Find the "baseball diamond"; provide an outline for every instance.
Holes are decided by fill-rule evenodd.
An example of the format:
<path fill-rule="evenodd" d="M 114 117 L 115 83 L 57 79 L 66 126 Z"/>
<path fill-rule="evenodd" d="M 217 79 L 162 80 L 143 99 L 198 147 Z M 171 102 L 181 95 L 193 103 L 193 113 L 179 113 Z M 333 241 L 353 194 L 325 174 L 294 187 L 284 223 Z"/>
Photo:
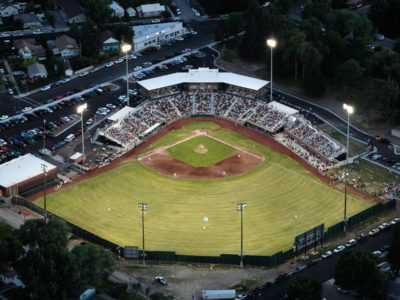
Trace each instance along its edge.
<path fill-rule="evenodd" d="M 137 208 L 137 202 L 149 203 L 145 217 L 146 227 L 146 251 L 174 251 L 179 254 L 216 256 L 220 254 L 238 254 L 240 250 L 240 217 L 236 209 L 236 203 L 247 202 L 247 209 L 244 216 L 244 250 L 246 255 L 268 255 L 291 248 L 295 236 L 324 222 L 326 228 L 343 219 L 343 191 L 306 162 L 274 139 L 227 120 L 209 117 L 184 118 L 169 125 L 140 145 L 107 166 L 82 176 L 59 190 L 52 188 L 47 195 L 47 206 L 50 211 L 95 234 L 122 246 L 141 246 L 141 216 Z M 371 206 L 373 199 L 351 188 L 347 208 L 349 217 Z M 35 203 L 42 206 L 44 201 L 36 196 Z M 206 153 L 195 152 L 201 146 L 207 149 Z M 202 220 L 208 218 L 206 229 Z"/>

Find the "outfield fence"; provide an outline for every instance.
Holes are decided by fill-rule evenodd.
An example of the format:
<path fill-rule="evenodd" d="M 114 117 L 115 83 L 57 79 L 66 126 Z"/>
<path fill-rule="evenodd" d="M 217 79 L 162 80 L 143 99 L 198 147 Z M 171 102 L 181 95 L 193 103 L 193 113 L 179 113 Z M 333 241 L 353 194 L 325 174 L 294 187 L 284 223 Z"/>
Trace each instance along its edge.
<path fill-rule="evenodd" d="M 200 263 L 225 264 L 239 265 L 241 256 L 232 254 L 221 254 L 218 256 L 207 256 L 185 255 L 177 254 L 172 251 L 146 251 L 146 260 L 161 261 L 185 262 Z M 296 252 L 292 248 L 284 252 L 280 251 L 270 256 L 260 256 L 248 255 L 244 256 L 244 265 L 272 267 L 278 265 L 295 256 Z M 50 212 L 46 212 L 49 218 L 57 218 L 66 222 L 71 229 L 72 233 L 89 241 L 100 245 L 112 251 L 119 255 L 118 249 L 123 247 L 100 237 L 80 227 L 75 225 L 60 217 Z M 347 228 L 351 228 L 373 216 L 387 210 L 395 208 L 396 204 L 396 200 L 391 200 L 384 203 L 379 203 L 353 216 L 348 219 Z M 26 207 L 44 216 L 45 210 L 21 196 L 17 196 L 12 198 L 12 203 Z M 344 222 L 342 221 L 329 227 L 324 234 L 324 240 L 332 238 L 344 232 Z M 143 252 L 139 251 L 140 257 L 143 257 Z M 314 248 L 312 246 L 307 248 Z"/>

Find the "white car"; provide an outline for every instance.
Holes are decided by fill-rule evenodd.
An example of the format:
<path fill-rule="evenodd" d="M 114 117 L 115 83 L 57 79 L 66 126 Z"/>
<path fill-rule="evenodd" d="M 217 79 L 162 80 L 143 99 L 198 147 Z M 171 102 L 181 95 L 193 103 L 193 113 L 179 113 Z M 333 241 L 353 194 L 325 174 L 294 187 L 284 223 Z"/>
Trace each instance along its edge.
<path fill-rule="evenodd" d="M 9 118 L 9 116 L 7 115 L 2 115 L 1 117 L 0 115 L 0 120 L 5 120 Z"/>
<path fill-rule="evenodd" d="M 122 63 L 123 61 L 123 59 L 121 58 L 115 61 L 113 62 L 117 64 L 119 63 Z"/>
<path fill-rule="evenodd" d="M 132 54 L 128 56 L 130 57 L 128 58 L 133 59 L 137 59 L 137 56 L 133 54 Z"/>
<path fill-rule="evenodd" d="M 324 253 L 321 257 L 324 259 L 329 257 L 333 254 L 332 253 L 331 251 L 328 251 Z"/>
<path fill-rule="evenodd" d="M 123 100 L 127 98 L 127 96 L 125 95 L 120 95 L 118 98 L 118 100 Z"/>
<path fill-rule="evenodd" d="M 40 30 L 35 30 L 31 33 L 33 34 L 37 35 L 35 34 L 40 34 L 44 33 Z"/>
<path fill-rule="evenodd" d="M 0 68 L 0 73 L 3 74 L 5 73 L 4 69 Z"/>
<path fill-rule="evenodd" d="M 195 16 L 200 17 L 200 13 L 197 11 L 194 12 Z"/>
<path fill-rule="evenodd" d="M 79 77 L 83 77 L 89 74 L 89 72 L 84 72 L 80 74 L 79 73 Z"/>
<path fill-rule="evenodd" d="M 159 23 L 162 21 L 159 19 L 154 19 L 150 21 L 152 22 L 151 23 L 155 24 L 153 23 Z"/>
<path fill-rule="evenodd" d="M 114 65 L 114 62 L 110 62 L 106 64 L 107 69 L 108 68 Z"/>
<path fill-rule="evenodd" d="M 2 33 L 1 35 L 0 33 L 0 37 L 10 37 L 10 34 L 6 33 Z"/>
<path fill-rule="evenodd" d="M 345 246 L 341 245 L 339 246 L 336 248 L 335 248 L 333 252 L 335 253 L 339 253 L 343 251 L 345 248 Z"/>
<path fill-rule="evenodd" d="M 142 69 L 142 66 L 136 66 L 136 68 L 135 66 L 133 70 L 135 71 L 138 71 Z"/>
<path fill-rule="evenodd" d="M 95 121 L 93 119 L 89 119 L 86 121 L 86 125 L 90 125 Z"/>
<path fill-rule="evenodd" d="M 140 79 L 144 78 L 146 76 L 142 73 L 138 73 L 134 75 L 135 78 Z"/>
<path fill-rule="evenodd" d="M 193 35 L 197 35 L 197 32 L 196 31 L 192 31 L 191 34 Z"/>
<path fill-rule="evenodd" d="M 26 107 L 22 109 L 22 113 L 23 111 L 24 113 L 29 111 L 32 110 L 32 107 Z"/>
<path fill-rule="evenodd" d="M 8 91 L 9 95 L 13 95 L 14 94 L 13 90 L 9 88 Z"/>
<path fill-rule="evenodd" d="M 152 65 L 152 62 L 144 62 L 143 65 L 143 67 L 147 67 Z"/>
<path fill-rule="evenodd" d="M 348 241 L 345 245 L 346 248 L 348 248 L 354 245 L 355 243 L 356 245 L 356 240 L 354 239 L 352 239 Z"/>
<path fill-rule="evenodd" d="M 383 253 L 379 250 L 375 250 L 377 251 L 373 251 L 372 254 L 376 256 L 379 256 Z"/>
<path fill-rule="evenodd" d="M 184 39 L 185 38 L 179 37 L 174 38 L 178 41 L 183 41 Z"/>
<path fill-rule="evenodd" d="M 106 104 L 107 109 L 108 108 L 114 109 L 117 107 L 115 105 L 111 104 L 107 103 L 109 104 Z"/>
<path fill-rule="evenodd" d="M 375 234 L 379 233 L 379 229 L 372 229 L 368 234 L 371 236 L 375 235 Z"/>
<path fill-rule="evenodd" d="M 70 78 L 66 78 L 60 81 L 60 83 L 63 83 L 61 84 L 69 82 L 71 79 Z"/>
<path fill-rule="evenodd" d="M 189 48 L 185 48 L 187 49 L 183 49 L 182 52 L 182 53 L 186 53 L 191 51 L 191 49 Z"/>
<path fill-rule="evenodd" d="M 39 90 L 41 91 L 45 91 L 50 89 L 51 87 L 52 86 L 48 85 L 43 87 Z"/>

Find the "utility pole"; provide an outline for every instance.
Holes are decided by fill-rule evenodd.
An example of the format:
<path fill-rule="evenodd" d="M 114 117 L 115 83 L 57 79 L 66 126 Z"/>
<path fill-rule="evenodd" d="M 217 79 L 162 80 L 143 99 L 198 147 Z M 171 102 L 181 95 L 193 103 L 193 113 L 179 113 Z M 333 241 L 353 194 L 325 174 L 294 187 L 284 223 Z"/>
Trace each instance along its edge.
<path fill-rule="evenodd" d="M 243 258 L 244 254 L 243 247 L 243 215 L 246 208 L 247 203 L 238 203 L 237 206 L 237 210 L 239 211 L 241 218 L 241 245 L 240 262 L 240 268 L 243 268 Z"/>
<path fill-rule="evenodd" d="M 144 214 L 146 213 L 147 209 L 147 203 L 138 203 L 138 206 L 140 211 L 142 215 L 142 242 L 143 254 L 142 252 L 143 260 L 143 267 L 145 267 L 145 255 L 146 257 L 145 250 L 145 239 L 144 222 Z"/>
<path fill-rule="evenodd" d="M 47 223 L 47 213 L 46 196 L 46 184 L 47 170 L 47 166 L 46 164 L 43 164 L 41 165 L 43 173 L 43 178 L 44 184 L 43 182 L 44 190 L 43 188 L 44 196 L 44 203 L 45 223 Z"/>

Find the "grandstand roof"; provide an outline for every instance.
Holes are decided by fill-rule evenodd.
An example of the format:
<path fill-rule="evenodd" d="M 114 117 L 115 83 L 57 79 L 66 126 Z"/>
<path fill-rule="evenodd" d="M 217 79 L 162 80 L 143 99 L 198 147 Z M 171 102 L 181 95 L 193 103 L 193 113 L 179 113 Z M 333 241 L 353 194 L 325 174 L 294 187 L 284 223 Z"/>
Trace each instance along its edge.
<path fill-rule="evenodd" d="M 126 106 L 114 114 L 109 117 L 108 116 L 108 120 L 115 122 L 117 122 L 121 120 L 132 111 L 134 110 L 134 108 L 127 106 Z"/>
<path fill-rule="evenodd" d="M 148 91 L 184 83 L 224 83 L 253 90 L 259 90 L 268 84 L 269 82 L 255 78 L 228 72 L 221 72 L 217 69 L 201 68 L 188 70 L 190 72 L 179 72 L 137 82 Z"/>
<path fill-rule="evenodd" d="M 34 177 L 43 173 L 42 165 L 46 165 L 47 169 L 47 173 L 57 167 L 31 154 L 27 154 L 0 165 L 0 186 L 4 187 L 4 188 L 12 186 Z"/>
<path fill-rule="evenodd" d="M 299 111 L 290 107 L 275 101 L 273 101 L 268 104 L 269 107 L 273 107 L 273 108 L 290 116 L 293 115 L 298 114 Z"/>

